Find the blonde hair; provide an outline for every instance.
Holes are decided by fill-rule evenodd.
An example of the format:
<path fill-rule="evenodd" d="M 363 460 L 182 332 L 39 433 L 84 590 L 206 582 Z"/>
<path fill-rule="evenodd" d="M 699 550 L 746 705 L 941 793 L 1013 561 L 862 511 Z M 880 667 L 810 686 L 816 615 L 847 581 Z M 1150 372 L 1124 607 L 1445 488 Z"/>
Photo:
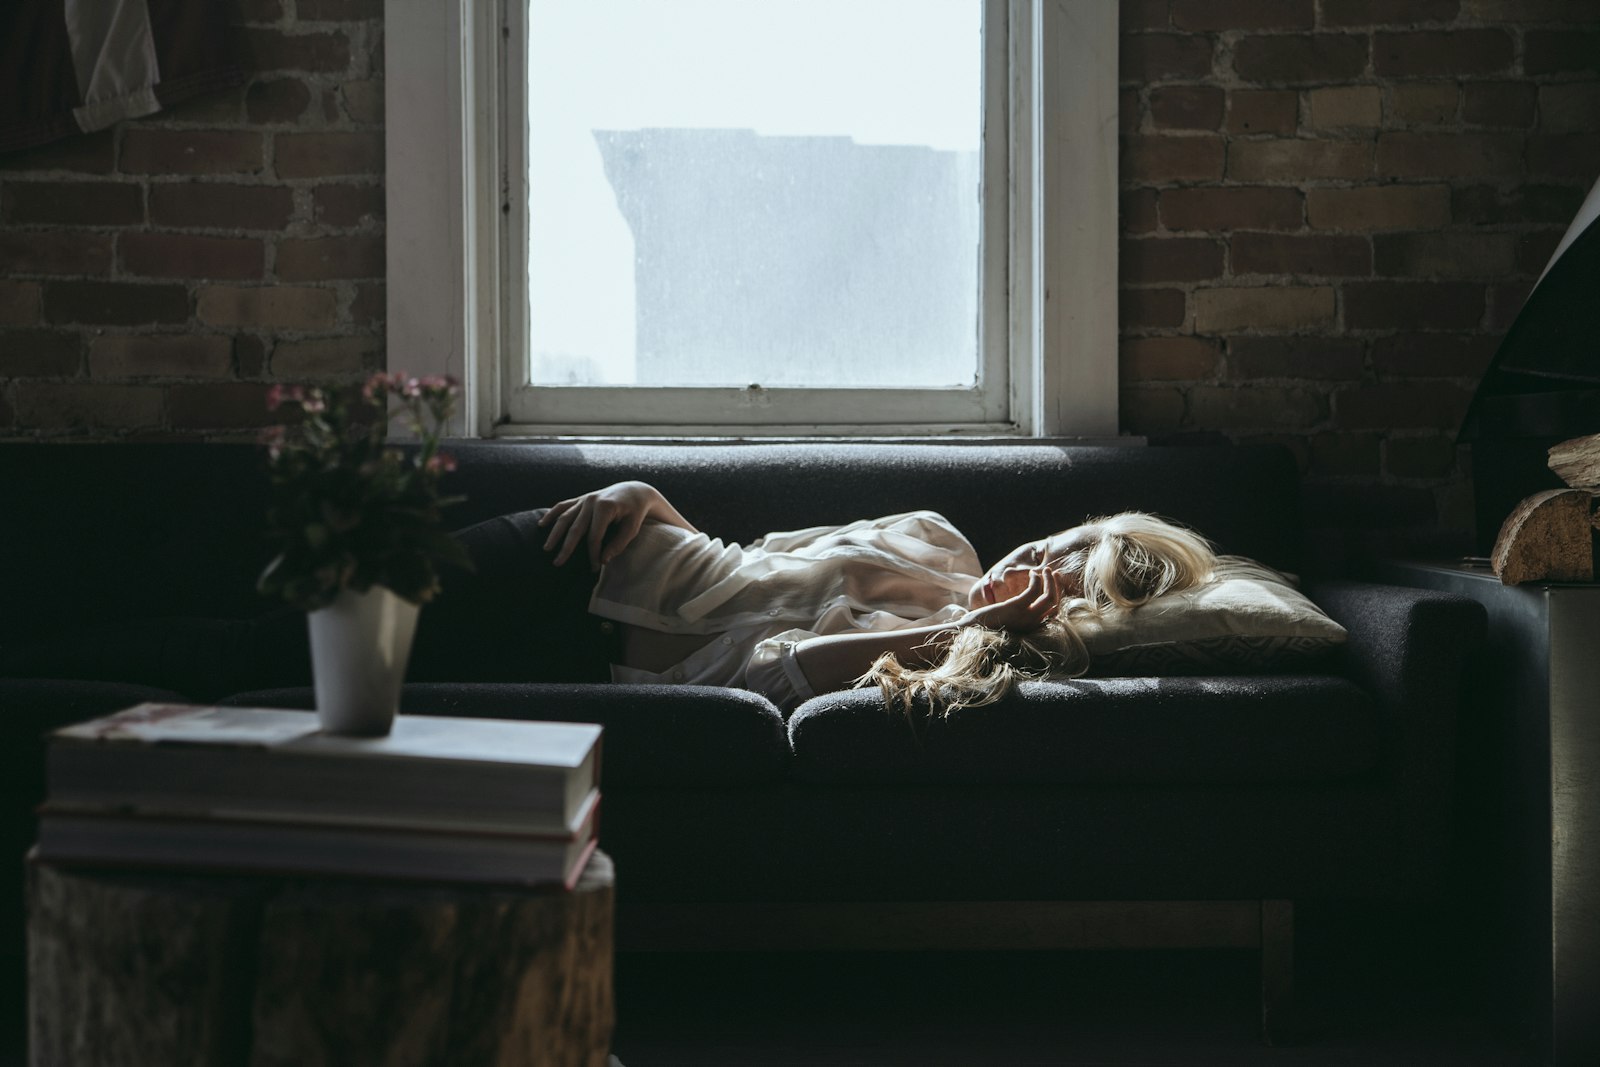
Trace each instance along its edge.
<path fill-rule="evenodd" d="M 1115 608 L 1131 609 L 1164 594 L 1192 588 L 1210 580 L 1216 557 L 1210 542 L 1195 532 L 1144 512 L 1124 512 L 1087 522 L 1099 528 L 1099 537 L 1084 553 L 1081 596 L 1064 600 L 1055 614 L 1040 629 L 1024 635 L 978 625 L 956 627 L 940 662 L 927 668 L 905 668 L 891 652 L 879 657 L 856 685 L 877 684 L 888 708 L 911 717 L 917 696 L 926 697 L 933 715 L 946 716 L 964 707 L 976 707 L 1000 701 L 1020 681 L 1052 675 L 1075 677 L 1087 671 L 1091 659 L 1074 621 Z"/>

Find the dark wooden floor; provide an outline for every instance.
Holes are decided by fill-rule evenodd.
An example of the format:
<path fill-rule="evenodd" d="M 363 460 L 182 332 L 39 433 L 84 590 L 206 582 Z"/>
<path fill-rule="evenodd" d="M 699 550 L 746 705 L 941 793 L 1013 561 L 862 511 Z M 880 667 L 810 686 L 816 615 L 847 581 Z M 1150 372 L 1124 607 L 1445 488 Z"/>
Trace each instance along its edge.
<path fill-rule="evenodd" d="M 1306 1033 L 1293 1047 L 1267 1047 L 1259 1041 L 1258 961 L 1245 951 L 1188 952 L 623 955 L 617 960 L 618 1024 L 613 1049 L 622 1067 L 863 1067 L 1076 1064 L 1150 1067 L 1219 1065 L 1520 1067 L 1537 1063 L 1492 963 L 1445 929 L 1418 934 L 1417 923 L 1403 916 L 1375 923 L 1371 916 L 1317 917 L 1302 931 L 1298 975 Z"/>

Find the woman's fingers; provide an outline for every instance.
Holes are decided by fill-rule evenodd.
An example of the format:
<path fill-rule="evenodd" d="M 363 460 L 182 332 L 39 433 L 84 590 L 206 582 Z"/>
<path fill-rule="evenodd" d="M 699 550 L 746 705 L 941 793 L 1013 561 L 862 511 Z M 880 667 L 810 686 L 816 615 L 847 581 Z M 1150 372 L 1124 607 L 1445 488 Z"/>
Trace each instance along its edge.
<path fill-rule="evenodd" d="M 544 550 L 549 551 L 555 549 L 560 543 L 571 525 L 576 514 L 574 510 L 568 510 L 555 518 L 550 525 L 550 532 L 543 546 Z"/>
<path fill-rule="evenodd" d="M 563 565 L 570 558 L 583 539 L 585 531 L 592 521 L 593 503 L 592 499 L 586 497 L 573 513 L 573 518 L 566 530 L 558 553 L 553 562 L 557 566 Z"/>

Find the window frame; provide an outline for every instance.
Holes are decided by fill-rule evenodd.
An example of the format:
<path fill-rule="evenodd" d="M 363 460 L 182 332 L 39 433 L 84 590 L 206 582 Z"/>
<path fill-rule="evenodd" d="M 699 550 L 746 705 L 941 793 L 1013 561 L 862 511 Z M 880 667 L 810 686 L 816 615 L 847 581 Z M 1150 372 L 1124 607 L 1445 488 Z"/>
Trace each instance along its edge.
<path fill-rule="evenodd" d="M 854 421 L 833 424 L 784 414 L 771 403 L 779 390 L 708 390 L 750 417 L 733 422 L 686 419 L 650 425 L 630 420 L 534 423 L 515 421 L 506 354 L 525 351 L 526 296 L 522 289 L 525 223 L 522 189 L 511 167 L 524 157 L 518 122 L 523 81 L 520 0 L 454 0 L 441 4 L 385 0 L 388 240 L 388 362 L 391 369 L 454 375 L 465 384 L 463 409 L 450 428 L 453 435 L 485 437 L 846 437 L 961 436 L 1113 438 L 1117 435 L 1117 86 L 1117 6 L 1100 0 L 985 0 L 1007 23 L 1005 35 L 986 34 L 986 62 L 1005 62 L 1007 100 L 985 99 L 985 124 L 1002 123 L 1007 132 L 1004 156 L 985 155 L 985 184 L 1001 180 L 1007 196 L 985 198 L 984 232 L 1008 237 L 985 245 L 986 271 L 1004 272 L 1005 285 L 985 287 L 982 316 L 984 350 L 1001 354 L 1009 378 L 1003 395 L 975 419 L 928 412 L 917 391 L 887 391 L 855 404 Z M 832 402 L 851 390 L 816 390 Z"/>

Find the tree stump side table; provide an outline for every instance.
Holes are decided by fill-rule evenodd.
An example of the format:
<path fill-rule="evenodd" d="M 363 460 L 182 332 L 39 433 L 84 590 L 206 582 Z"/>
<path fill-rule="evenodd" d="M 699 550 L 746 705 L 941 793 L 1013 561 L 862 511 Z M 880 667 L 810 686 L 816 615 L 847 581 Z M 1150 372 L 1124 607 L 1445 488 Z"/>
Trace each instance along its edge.
<path fill-rule="evenodd" d="M 199 1067 L 395 1067 L 399 1065 L 605 1067 L 613 1023 L 613 866 L 608 856 L 596 850 L 573 892 L 260 876 L 223 876 L 28 867 L 29 1059 L 34 1066 L 184 1064 Z"/>

